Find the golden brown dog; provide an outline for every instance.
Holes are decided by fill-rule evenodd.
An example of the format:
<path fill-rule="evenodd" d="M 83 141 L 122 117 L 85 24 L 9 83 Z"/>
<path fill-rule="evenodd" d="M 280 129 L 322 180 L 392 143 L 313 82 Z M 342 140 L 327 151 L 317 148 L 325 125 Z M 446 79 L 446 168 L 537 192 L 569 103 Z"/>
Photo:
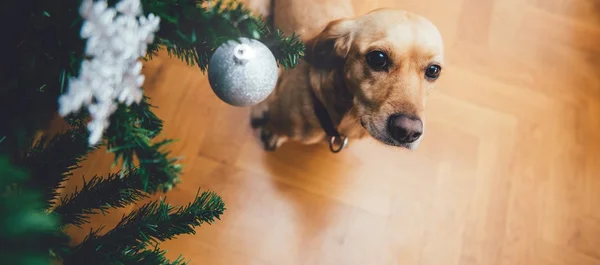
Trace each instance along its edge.
<path fill-rule="evenodd" d="M 420 143 L 424 130 L 424 112 L 427 96 L 441 72 L 444 61 L 443 41 L 437 28 L 427 19 L 405 11 L 392 9 L 379 9 L 355 17 L 350 1 L 343 0 L 248 0 L 249 7 L 266 16 L 273 16 L 274 26 L 283 30 L 286 34 L 297 33 L 306 44 L 305 58 L 296 68 L 281 71 L 276 90 L 263 102 L 252 108 L 252 122 L 254 127 L 259 129 L 266 149 L 273 150 L 289 139 L 307 144 L 314 144 L 328 138 L 315 111 L 315 101 L 325 106 L 328 118 L 342 136 L 354 139 L 370 136 L 385 144 L 413 149 Z"/>

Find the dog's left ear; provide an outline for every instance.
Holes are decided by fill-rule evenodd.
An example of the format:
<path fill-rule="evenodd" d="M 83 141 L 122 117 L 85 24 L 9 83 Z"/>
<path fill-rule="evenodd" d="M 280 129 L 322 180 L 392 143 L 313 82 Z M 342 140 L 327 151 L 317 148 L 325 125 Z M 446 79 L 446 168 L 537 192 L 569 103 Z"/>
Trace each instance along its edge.
<path fill-rule="evenodd" d="M 304 60 L 315 67 L 324 68 L 330 68 L 342 63 L 350 51 L 353 35 L 354 21 L 349 19 L 338 19 L 329 23 L 322 32 L 315 37 L 307 41 L 305 47 L 306 47 Z"/>

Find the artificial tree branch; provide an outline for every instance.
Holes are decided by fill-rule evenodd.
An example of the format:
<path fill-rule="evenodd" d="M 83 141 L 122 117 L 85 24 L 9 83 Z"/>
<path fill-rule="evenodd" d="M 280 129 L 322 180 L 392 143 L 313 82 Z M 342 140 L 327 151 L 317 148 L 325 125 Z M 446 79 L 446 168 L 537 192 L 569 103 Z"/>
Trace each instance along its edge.
<path fill-rule="evenodd" d="M 103 235 L 99 235 L 99 231 L 92 231 L 84 241 L 76 247 L 73 253 L 66 260 L 75 261 L 93 258 L 101 259 L 106 256 L 119 256 L 125 251 L 144 251 L 148 246 L 157 244 L 159 242 L 172 239 L 181 234 L 195 234 L 194 228 L 205 223 L 211 224 L 220 217 L 225 209 L 224 204 L 220 197 L 211 192 L 204 192 L 196 197 L 194 201 L 183 207 L 174 207 L 161 200 L 148 203 L 135 210 L 122 218 L 120 222 L 112 229 Z"/>

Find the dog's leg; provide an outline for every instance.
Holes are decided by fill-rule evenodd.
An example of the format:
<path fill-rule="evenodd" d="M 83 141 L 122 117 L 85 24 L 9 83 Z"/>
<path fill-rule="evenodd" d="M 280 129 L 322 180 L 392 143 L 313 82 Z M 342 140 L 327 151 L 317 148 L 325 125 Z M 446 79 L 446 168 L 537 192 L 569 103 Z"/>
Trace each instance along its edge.
<path fill-rule="evenodd" d="M 268 129 L 270 121 L 269 116 L 269 112 L 268 101 L 264 101 L 255 106 L 251 107 L 251 119 L 250 121 L 252 128 L 258 130 L 259 135 L 260 139 L 263 144 L 263 148 L 267 151 L 274 151 L 284 143 L 288 138 L 274 133 L 273 133 Z"/>
<path fill-rule="evenodd" d="M 269 110 L 267 101 L 264 101 L 250 108 L 251 112 L 251 118 L 250 123 L 253 129 L 258 129 L 266 126 L 269 120 L 269 115 L 268 110 Z"/>

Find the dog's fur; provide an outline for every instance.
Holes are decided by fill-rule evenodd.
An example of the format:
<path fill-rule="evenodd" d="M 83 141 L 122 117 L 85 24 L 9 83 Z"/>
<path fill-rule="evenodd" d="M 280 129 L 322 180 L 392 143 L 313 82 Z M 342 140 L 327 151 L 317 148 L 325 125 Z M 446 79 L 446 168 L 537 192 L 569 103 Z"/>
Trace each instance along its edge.
<path fill-rule="evenodd" d="M 305 59 L 293 69 L 282 70 L 275 90 L 266 100 L 251 109 L 253 127 L 259 128 L 266 150 L 273 150 L 289 139 L 307 144 L 314 144 L 327 138 L 313 110 L 311 88 L 326 106 L 332 121 L 339 125 L 337 131 L 353 140 L 370 136 L 386 144 L 413 149 L 417 147 L 422 137 L 410 144 L 402 144 L 393 139 L 387 129 L 387 121 L 391 114 L 400 113 L 423 120 L 427 97 L 435 82 L 425 78 L 425 68 L 433 62 L 443 67 L 444 54 L 442 38 L 437 28 L 427 19 L 405 11 L 392 9 L 378 9 L 363 15 L 355 16 L 351 3 L 347 0 L 248 0 L 249 7 L 264 16 L 273 16 L 274 26 L 283 30 L 286 34 L 297 33 L 306 45 Z M 388 71 L 372 71 L 365 61 L 365 54 L 374 49 L 385 51 L 393 64 Z"/>

